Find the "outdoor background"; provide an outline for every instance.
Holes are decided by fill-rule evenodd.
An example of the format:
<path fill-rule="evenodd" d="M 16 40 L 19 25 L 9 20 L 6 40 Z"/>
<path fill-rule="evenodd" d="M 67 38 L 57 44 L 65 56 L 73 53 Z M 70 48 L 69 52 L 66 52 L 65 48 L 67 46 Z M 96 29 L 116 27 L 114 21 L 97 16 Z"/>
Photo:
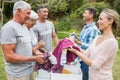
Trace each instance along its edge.
<path fill-rule="evenodd" d="M 111 8 L 116 10 L 120 15 L 120 0 L 24 0 L 31 4 L 33 11 L 34 9 L 37 13 L 37 9 L 39 5 L 47 5 L 49 10 L 49 17 L 48 19 L 54 23 L 56 32 L 57 32 L 58 38 L 61 39 L 69 36 L 70 33 L 75 32 L 79 37 L 79 34 L 81 30 L 82 29 L 84 24 L 85 24 L 82 19 L 82 14 L 87 7 L 91 7 L 96 9 L 97 11 L 97 16 L 95 20 L 96 22 L 98 19 L 98 17 L 101 11 L 105 8 Z M 0 0 L 0 28 L 9 20 L 12 18 L 12 9 L 14 2 L 18 1 L 16 0 Z M 116 56 L 113 68 L 113 74 L 114 80 L 120 80 L 120 49 L 119 50 Z M 2 54 L 1 45 L 0 46 L 0 80 L 6 80 L 5 69 L 4 58 Z M 119 49 L 120 47 L 120 26 L 118 26 L 118 28 L 117 32 L 114 32 L 115 35 L 117 35 L 117 39 L 119 43 Z M 120 25 L 120 22 L 119 23 Z M 54 46 L 54 43 L 53 44 Z"/>

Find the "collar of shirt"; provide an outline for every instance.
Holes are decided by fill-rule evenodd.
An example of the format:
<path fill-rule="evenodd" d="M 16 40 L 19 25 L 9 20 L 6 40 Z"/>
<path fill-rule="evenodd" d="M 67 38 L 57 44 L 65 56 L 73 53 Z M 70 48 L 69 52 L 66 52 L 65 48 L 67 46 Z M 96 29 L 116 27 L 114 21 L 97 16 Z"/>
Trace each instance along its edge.
<path fill-rule="evenodd" d="M 95 22 L 93 22 L 89 24 L 86 24 L 84 28 L 87 29 L 90 25 L 92 28 L 92 25 L 95 25 Z"/>

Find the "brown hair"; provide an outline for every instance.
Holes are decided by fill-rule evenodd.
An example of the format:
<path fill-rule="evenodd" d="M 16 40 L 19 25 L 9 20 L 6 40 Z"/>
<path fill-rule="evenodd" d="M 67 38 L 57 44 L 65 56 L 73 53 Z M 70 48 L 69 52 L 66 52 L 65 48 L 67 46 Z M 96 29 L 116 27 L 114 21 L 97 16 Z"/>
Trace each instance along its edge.
<path fill-rule="evenodd" d="M 95 19 L 96 15 L 96 10 L 93 8 L 87 8 L 86 10 L 90 11 L 88 12 L 92 14 L 93 14 L 93 18 Z"/>

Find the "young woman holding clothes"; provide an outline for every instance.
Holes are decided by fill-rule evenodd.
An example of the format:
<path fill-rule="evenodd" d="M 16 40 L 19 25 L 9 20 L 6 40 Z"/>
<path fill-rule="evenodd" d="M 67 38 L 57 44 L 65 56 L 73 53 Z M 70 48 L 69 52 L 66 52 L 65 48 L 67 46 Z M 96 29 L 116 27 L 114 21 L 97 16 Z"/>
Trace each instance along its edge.
<path fill-rule="evenodd" d="M 97 22 L 99 26 L 99 28 L 102 32 L 103 30 L 103 34 L 96 37 L 91 44 L 87 50 L 85 51 L 81 49 L 80 52 L 76 50 L 71 47 L 68 49 L 73 52 L 81 58 L 85 63 L 89 65 L 89 80 L 113 80 L 112 73 L 112 68 L 114 60 L 115 57 L 118 50 L 118 43 L 114 35 L 112 30 L 114 29 L 116 30 L 118 23 L 119 19 L 119 15 L 115 10 L 109 9 L 105 9 L 100 13 L 99 20 Z"/>

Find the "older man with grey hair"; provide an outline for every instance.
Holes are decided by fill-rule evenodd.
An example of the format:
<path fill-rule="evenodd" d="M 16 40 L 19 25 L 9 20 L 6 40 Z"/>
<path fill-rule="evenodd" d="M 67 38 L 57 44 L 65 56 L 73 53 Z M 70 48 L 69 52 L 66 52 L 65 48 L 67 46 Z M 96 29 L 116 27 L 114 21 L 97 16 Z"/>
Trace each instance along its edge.
<path fill-rule="evenodd" d="M 31 39 L 28 29 L 25 27 L 23 27 L 23 23 L 24 25 L 29 18 L 30 18 L 31 6 L 27 3 L 24 1 L 18 1 L 14 4 L 13 11 L 13 19 L 9 21 L 2 27 L 1 32 L 1 40 L 0 40 L 1 42 L 3 53 L 4 54 L 6 67 L 5 68 L 7 75 L 7 80 L 32 80 L 33 64 L 34 61 L 36 61 L 40 63 L 41 63 L 41 57 L 40 55 L 34 56 L 33 56 L 32 52 L 32 48 Z"/>

